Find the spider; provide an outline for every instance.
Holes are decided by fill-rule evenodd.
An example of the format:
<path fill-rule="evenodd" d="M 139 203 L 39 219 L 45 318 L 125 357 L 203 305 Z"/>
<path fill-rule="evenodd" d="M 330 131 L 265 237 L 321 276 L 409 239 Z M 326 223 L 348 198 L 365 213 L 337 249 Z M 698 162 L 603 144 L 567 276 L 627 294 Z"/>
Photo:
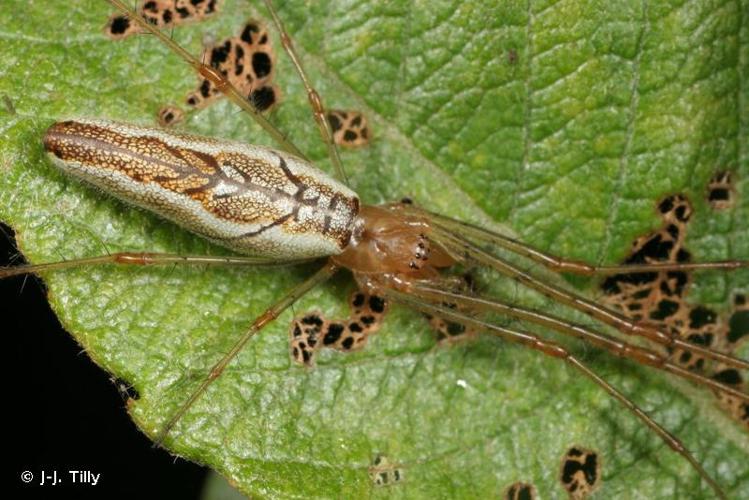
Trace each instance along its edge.
<path fill-rule="evenodd" d="M 747 402 L 749 396 L 731 386 L 675 364 L 657 348 L 680 349 L 741 370 L 749 368 L 747 361 L 675 338 L 648 324 L 638 323 L 560 285 L 550 283 L 504 258 L 498 250 L 508 251 L 555 272 L 594 275 L 659 271 L 730 270 L 749 266 L 747 261 L 726 261 L 707 263 L 655 263 L 619 266 L 595 266 L 550 255 L 508 236 L 406 203 L 395 203 L 376 206 L 363 204 L 347 182 L 322 99 L 311 84 L 289 36 L 270 1 L 266 2 L 284 47 L 300 77 L 339 181 L 321 172 L 215 68 L 201 62 L 118 0 L 109 1 L 149 33 L 155 36 L 267 130 L 280 146 L 280 151 L 101 120 L 71 120 L 56 123 L 45 133 L 44 144 L 54 162 L 69 173 L 88 181 L 125 200 L 151 210 L 208 239 L 246 256 L 228 257 L 170 255 L 139 252 L 123 252 L 83 259 L 2 269 L 0 277 L 106 263 L 141 265 L 178 263 L 276 266 L 280 264 L 325 259 L 325 265 L 261 314 L 227 354 L 215 364 L 201 384 L 162 426 L 154 440 L 161 444 L 185 414 L 256 334 L 299 298 L 343 268 L 351 272 L 360 289 L 454 323 L 523 345 L 565 362 L 604 390 L 693 466 L 719 495 L 722 490 L 681 442 L 563 346 L 526 331 L 510 328 L 487 319 L 493 314 L 501 314 L 578 338 L 613 354 L 664 371 Z M 449 271 L 457 266 L 483 266 L 626 335 L 647 340 L 649 348 L 548 313 L 527 309 L 493 298 L 456 291 Z"/>

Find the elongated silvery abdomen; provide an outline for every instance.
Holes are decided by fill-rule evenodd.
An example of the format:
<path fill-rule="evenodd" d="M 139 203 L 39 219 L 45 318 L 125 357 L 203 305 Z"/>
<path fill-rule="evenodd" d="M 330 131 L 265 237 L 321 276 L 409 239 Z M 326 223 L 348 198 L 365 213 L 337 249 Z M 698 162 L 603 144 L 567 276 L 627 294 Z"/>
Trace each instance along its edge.
<path fill-rule="evenodd" d="M 348 244 L 359 207 L 358 196 L 347 187 L 294 156 L 267 148 L 102 120 L 60 121 L 49 128 L 44 138 L 44 145 L 54 163 L 67 172 L 97 186 L 125 201 L 150 210 L 212 241 L 241 253 L 289 260 L 339 254 Z"/>

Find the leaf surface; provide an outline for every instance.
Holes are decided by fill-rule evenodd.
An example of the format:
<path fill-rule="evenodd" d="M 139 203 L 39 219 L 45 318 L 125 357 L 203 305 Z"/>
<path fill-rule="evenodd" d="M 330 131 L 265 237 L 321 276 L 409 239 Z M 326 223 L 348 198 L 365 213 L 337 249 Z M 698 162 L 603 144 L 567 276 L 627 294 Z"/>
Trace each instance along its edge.
<path fill-rule="evenodd" d="M 370 204 L 410 197 L 429 208 L 494 228 L 508 230 L 546 251 L 592 262 L 618 262 L 636 237 L 659 225 L 654 204 L 665 195 L 684 191 L 696 206 L 688 246 L 698 259 L 749 258 L 749 144 L 749 7 L 743 2 L 555 2 L 308 2 L 292 0 L 279 8 L 316 86 L 331 108 L 363 110 L 375 135 L 370 148 L 342 153 L 354 188 Z M 288 324 L 295 315 L 314 308 L 331 317 L 344 317 L 351 280 L 342 275 L 305 297 L 250 344 L 178 425 L 167 444 L 172 452 L 215 468 L 248 494 L 273 497 L 449 496 L 494 497 L 515 480 L 532 482 L 544 498 L 564 496 L 557 478 L 562 455 L 575 443 L 600 451 L 604 464 L 601 496 L 702 497 L 708 492 L 690 466 L 596 386 L 556 360 L 489 338 L 449 348 L 438 346 L 420 314 L 396 307 L 363 351 L 347 355 L 324 351 L 313 371 L 292 366 L 288 354 Z M 161 104 L 180 101 L 196 84 L 195 75 L 149 36 L 111 43 L 100 31 L 110 11 L 103 2 L 12 2 L 0 12 L 0 93 L 8 96 L 15 111 L 0 108 L 0 218 L 16 230 L 20 249 L 32 263 L 128 250 L 205 254 L 227 253 L 193 235 L 65 177 L 46 161 L 39 138 L 53 121 L 74 116 L 94 116 L 151 124 Z M 141 397 L 129 406 L 135 422 L 152 435 L 260 311 L 313 270 L 307 267 L 277 271 L 207 268 L 88 268 L 45 275 L 54 311 L 94 361 L 106 370 L 132 383 Z M 572 344 L 574 352 L 682 439 L 733 498 L 749 497 L 748 436 L 715 410 L 709 395 L 599 352 Z M 270 118 L 324 169 L 330 169 L 301 86 L 286 56 L 279 53 L 277 75 L 284 103 Z M 272 145 L 260 129 L 225 102 L 193 116 L 184 127 L 190 131 Z M 219 38 L 235 34 L 245 17 L 269 17 L 250 3 L 226 0 L 220 17 L 173 31 L 176 40 L 198 55 L 204 33 Z M 748 273 L 700 276 L 691 296 L 724 311 L 734 292 L 749 289 Z M 726 212 L 711 213 L 704 199 L 707 180 L 717 169 L 736 171 L 738 206 Z M 406 480 L 392 488 L 375 488 L 367 470 L 378 453 L 401 466 Z M 496 278 L 484 285 L 532 307 L 554 307 Z M 581 292 L 595 297 L 595 282 L 576 281 Z"/>

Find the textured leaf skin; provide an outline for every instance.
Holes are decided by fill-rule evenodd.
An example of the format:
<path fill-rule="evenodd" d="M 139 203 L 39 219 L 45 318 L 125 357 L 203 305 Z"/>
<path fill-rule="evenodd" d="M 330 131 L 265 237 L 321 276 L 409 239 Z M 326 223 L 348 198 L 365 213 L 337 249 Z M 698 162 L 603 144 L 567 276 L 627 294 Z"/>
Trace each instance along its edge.
<path fill-rule="evenodd" d="M 331 106 L 365 111 L 377 138 L 369 149 L 343 154 L 355 188 L 369 204 L 411 196 L 428 207 L 494 227 L 503 224 L 527 241 L 555 253 L 601 263 L 620 260 L 635 237 L 659 225 L 653 206 L 664 194 L 686 192 L 697 208 L 688 246 L 699 259 L 749 258 L 749 6 L 744 2 L 501 2 L 309 2 L 285 1 L 280 10 L 319 89 Z M 709 495 L 691 468 L 600 390 L 556 361 L 489 338 L 448 349 L 437 347 L 420 315 L 398 308 L 364 351 L 350 355 L 326 353 L 311 372 L 291 365 L 287 352 L 288 311 L 244 352 L 178 426 L 167 444 L 172 452 L 217 469 L 246 493 L 266 497 L 495 496 L 514 480 L 533 481 L 542 497 L 564 496 L 557 479 L 559 459 L 572 443 L 600 450 L 604 461 L 602 497 L 699 498 Z M 224 253 L 190 234 L 61 176 L 44 158 L 39 137 L 55 119 L 88 115 L 152 124 L 159 105 L 179 100 L 196 82 L 190 71 L 147 36 L 113 44 L 100 33 L 109 11 L 103 2 L 11 2 L 0 11 L 0 91 L 12 99 L 16 113 L 0 110 L 0 218 L 16 229 L 20 248 L 32 263 L 123 250 Z M 133 383 L 141 397 L 128 408 L 137 424 L 151 435 L 261 309 L 310 272 L 311 268 L 272 271 L 229 269 L 128 269 L 104 267 L 47 275 L 51 303 L 65 327 L 103 369 Z M 749 439 L 713 407 L 709 395 L 594 351 L 579 348 L 575 351 L 682 439 L 734 498 L 749 498 Z M 278 73 L 285 101 L 273 119 L 324 168 L 328 168 L 302 89 L 284 55 Z M 186 129 L 270 145 L 260 130 L 224 103 L 191 118 Z M 203 33 L 231 35 L 245 16 L 268 16 L 244 2 L 226 1 L 222 17 L 174 32 L 175 39 L 198 54 Z M 748 273 L 700 276 L 692 296 L 723 310 L 735 291 L 749 289 Z M 711 214 L 704 200 L 706 182 L 718 167 L 737 171 L 739 204 L 733 211 Z M 342 317 L 350 281 L 343 275 L 301 300 L 295 311 L 316 309 Z M 406 480 L 398 487 L 374 489 L 366 470 L 377 452 L 404 466 Z M 509 293 L 540 308 L 542 302 L 508 285 Z M 594 282 L 574 281 L 583 292 L 593 293 Z"/>

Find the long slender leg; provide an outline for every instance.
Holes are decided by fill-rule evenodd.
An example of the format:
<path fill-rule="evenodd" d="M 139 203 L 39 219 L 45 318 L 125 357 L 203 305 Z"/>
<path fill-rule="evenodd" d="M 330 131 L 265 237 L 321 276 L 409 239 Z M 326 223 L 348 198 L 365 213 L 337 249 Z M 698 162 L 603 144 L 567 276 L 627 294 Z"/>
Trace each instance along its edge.
<path fill-rule="evenodd" d="M 504 259 L 494 256 L 484 251 L 462 238 L 451 233 L 435 228 L 433 234 L 439 242 L 458 255 L 463 255 L 478 262 L 482 263 L 538 292 L 616 328 L 624 334 L 641 336 L 669 348 L 677 348 L 718 361 L 739 369 L 745 370 L 749 369 L 749 361 L 741 359 L 703 347 L 671 336 L 653 327 L 639 324 L 620 314 L 585 298 L 576 293 L 564 289 L 554 285 L 544 283 L 533 276 L 521 270 Z"/>
<path fill-rule="evenodd" d="M 24 265 L 4 267 L 0 267 L 0 279 L 23 274 L 35 273 L 79 267 L 90 265 L 110 264 L 131 265 L 153 265 L 176 264 L 199 265 L 248 266 L 277 266 L 297 264 L 303 261 L 280 261 L 267 258 L 238 256 L 216 256 L 182 255 L 163 253 L 137 252 L 120 252 L 112 254 L 33 265 Z"/>
<path fill-rule="evenodd" d="M 160 445 L 174 426 L 189 409 L 205 392 L 208 388 L 222 373 L 232 360 L 236 357 L 251 338 L 277 317 L 287 308 L 312 288 L 330 278 L 339 268 L 330 262 L 313 275 L 292 289 L 262 314 L 254 320 L 250 327 L 237 341 L 232 347 L 211 369 L 208 375 L 200 385 L 169 419 L 156 436 L 154 440 L 156 445 Z"/>
<path fill-rule="evenodd" d="M 304 155 L 288 138 L 259 112 L 246 96 L 240 93 L 235 86 L 217 70 L 201 61 L 188 52 L 168 36 L 149 23 L 121 0 L 106 0 L 112 5 L 135 22 L 146 32 L 155 36 L 174 53 L 195 69 L 202 77 L 208 80 L 229 99 L 252 117 L 279 145 L 284 150 L 303 159 L 306 159 Z"/>
<path fill-rule="evenodd" d="M 624 342 L 605 334 L 548 314 L 506 304 L 496 300 L 469 296 L 441 290 L 427 286 L 413 285 L 410 290 L 416 295 L 432 302 L 441 303 L 451 303 L 478 311 L 493 312 L 548 327 L 558 332 L 584 340 L 604 349 L 617 356 L 634 360 L 638 362 L 676 375 L 714 390 L 724 392 L 749 403 L 749 395 L 711 378 L 685 369 L 678 365 L 671 363 L 667 357 L 652 350 Z"/>
<path fill-rule="evenodd" d="M 718 270 L 730 270 L 749 267 L 749 260 L 732 260 L 696 263 L 673 263 L 667 262 L 659 263 L 600 266 L 591 265 L 581 261 L 566 259 L 543 252 L 527 244 L 504 235 L 464 222 L 431 212 L 422 211 L 418 209 L 409 209 L 417 213 L 421 212 L 426 214 L 433 223 L 445 231 L 460 233 L 483 242 L 490 243 L 528 258 L 553 271 L 585 275 L 607 275 L 625 273 L 672 271 Z"/>
<path fill-rule="evenodd" d="M 394 301 L 404 304 L 426 313 L 439 316 L 461 324 L 470 326 L 513 342 L 526 346 L 550 356 L 566 362 L 598 385 L 630 411 L 662 439 L 669 447 L 688 461 L 691 465 L 722 499 L 727 497 L 717 483 L 704 469 L 679 439 L 659 424 L 622 393 L 599 376 L 582 362 L 572 355 L 561 346 L 553 342 L 544 340 L 535 335 L 502 327 L 470 317 L 450 308 L 434 305 L 411 297 L 407 294 L 386 287 L 383 293 Z"/>
<path fill-rule="evenodd" d="M 332 128 L 327 117 L 321 96 L 313 87 L 298 55 L 295 50 L 292 38 L 284 27 L 282 22 L 271 0 L 265 0 L 266 6 L 272 17 L 280 36 L 283 47 L 289 56 L 299 75 L 307 93 L 308 99 L 323 140 L 327 146 L 329 156 L 338 176 L 344 183 L 348 184 L 348 182 L 338 150 L 334 141 Z"/>

